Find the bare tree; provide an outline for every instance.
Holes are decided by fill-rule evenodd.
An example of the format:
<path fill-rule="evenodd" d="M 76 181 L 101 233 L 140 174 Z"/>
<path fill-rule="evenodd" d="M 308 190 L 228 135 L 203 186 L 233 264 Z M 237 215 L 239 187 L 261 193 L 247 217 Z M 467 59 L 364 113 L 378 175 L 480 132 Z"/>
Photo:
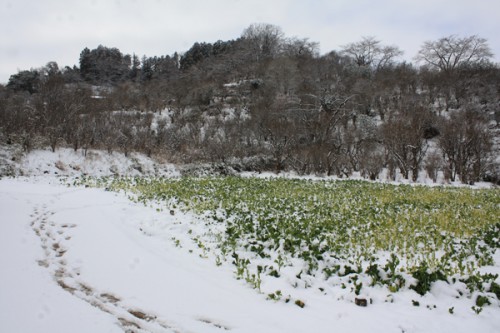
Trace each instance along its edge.
<path fill-rule="evenodd" d="M 378 140 L 378 129 L 374 118 L 364 115 L 359 115 L 357 119 L 353 124 L 349 123 L 345 129 L 344 137 L 345 145 L 345 150 L 350 166 L 353 171 L 359 171 L 363 168 L 368 168 L 371 170 L 364 173 L 372 177 L 376 167 L 374 162 L 375 162 L 380 154 Z M 368 162 L 364 160 L 368 158 Z M 379 174 L 377 173 L 375 177 Z"/>
<path fill-rule="evenodd" d="M 53 152 L 61 144 L 66 143 L 70 143 L 74 145 L 74 149 L 77 150 L 79 145 L 77 135 L 81 128 L 80 116 L 86 109 L 90 109 L 91 99 L 91 90 L 78 84 L 66 84 L 63 76 L 55 62 L 50 62 L 39 71 L 43 76 L 39 86 L 39 92 L 33 95 L 34 105 L 39 115 L 39 131 L 47 140 Z"/>
<path fill-rule="evenodd" d="M 275 25 L 264 23 L 256 23 L 251 25 L 243 31 L 242 38 L 246 40 L 250 43 L 254 56 L 257 56 L 257 60 L 262 58 L 273 57 L 279 53 L 284 39 L 284 34 L 281 28 Z"/>
<path fill-rule="evenodd" d="M 436 151 L 432 151 L 426 158 L 425 165 L 425 169 L 427 173 L 427 175 L 433 180 L 434 184 L 437 180 L 438 173 L 441 168 L 443 163 L 441 155 Z"/>
<path fill-rule="evenodd" d="M 39 134 L 40 114 L 34 106 L 28 92 L 14 94 L 2 102 L 6 103 L 2 111 L 2 115 L 0 125 L 0 131 L 7 135 L 8 139 L 8 142 L 19 142 L 22 146 L 24 151 L 29 152 L 33 147 Z"/>
<path fill-rule="evenodd" d="M 284 54 L 290 57 L 314 57 L 318 56 L 319 52 L 319 43 L 313 42 L 306 38 L 300 39 L 295 37 L 290 38 L 286 38 L 282 47 Z"/>
<path fill-rule="evenodd" d="M 412 180 L 416 181 L 424 158 L 428 147 L 427 142 L 424 137 L 425 130 L 430 114 L 422 106 L 407 104 L 407 110 L 400 114 L 394 115 L 383 124 L 382 129 L 383 141 L 385 146 L 389 153 L 391 159 L 396 163 L 405 179 L 409 179 L 410 171 L 412 174 Z"/>
<path fill-rule="evenodd" d="M 317 173 L 325 173 L 329 175 L 336 173 L 340 176 L 349 174 L 351 169 L 349 163 L 346 153 L 346 126 L 350 116 L 351 104 L 353 96 L 346 97 L 328 93 L 324 93 L 319 96 L 311 94 L 304 95 L 299 105 L 293 108 L 296 119 L 297 126 L 297 130 L 294 134 L 298 139 L 298 149 L 295 159 L 296 168 L 302 173 L 309 169 Z"/>
<path fill-rule="evenodd" d="M 365 66 L 377 69 L 384 67 L 392 63 L 394 59 L 402 55 L 404 53 L 396 46 L 385 46 L 380 44 L 380 40 L 375 39 L 372 35 L 367 37 L 362 37 L 361 41 L 344 45 L 342 47 L 342 54 L 353 58 L 358 66 Z"/>
<path fill-rule="evenodd" d="M 275 94 L 267 94 L 262 96 L 259 104 L 254 106 L 255 117 L 257 122 L 257 131 L 264 151 L 268 153 L 272 159 L 276 173 L 279 173 L 285 169 L 286 165 L 290 158 L 296 141 L 294 127 L 295 123 L 289 102 L 285 96 L 278 96 Z"/>
<path fill-rule="evenodd" d="M 493 55 L 486 39 L 474 35 L 461 38 L 455 35 L 441 38 L 436 41 L 425 41 L 415 58 L 418 62 L 422 62 L 442 71 L 450 72 L 461 66 L 480 63 L 489 60 Z"/>
<path fill-rule="evenodd" d="M 442 124 L 441 134 L 438 141 L 438 145 L 441 149 L 443 153 L 447 176 L 453 181 L 459 176 L 462 182 L 467 183 L 478 181 L 486 172 L 491 156 L 493 139 L 492 134 L 488 127 L 488 119 L 482 114 L 472 107 L 468 107 L 463 110 L 454 112 L 449 119 L 443 117 Z"/>

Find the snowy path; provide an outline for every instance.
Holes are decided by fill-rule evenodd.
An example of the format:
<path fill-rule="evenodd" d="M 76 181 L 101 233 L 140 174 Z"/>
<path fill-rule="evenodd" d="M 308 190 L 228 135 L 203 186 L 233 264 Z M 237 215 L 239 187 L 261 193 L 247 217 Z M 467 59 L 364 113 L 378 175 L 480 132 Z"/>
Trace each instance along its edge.
<path fill-rule="evenodd" d="M 96 189 L 66 188 L 43 181 L 2 179 L 0 183 L 0 301 L 0 331 L 5 332 L 209 332 L 416 332 L 500 332 L 500 320 L 490 317 L 498 313 L 498 309 L 486 309 L 480 316 L 458 313 L 452 316 L 444 309 L 432 311 L 423 307 L 417 308 L 394 304 L 378 304 L 364 308 L 331 299 L 311 291 L 306 307 L 302 309 L 292 304 L 274 303 L 234 278 L 228 266 L 217 267 L 214 262 L 200 257 L 174 245 L 170 231 L 178 216 L 157 212 L 153 209 L 134 204 L 122 196 Z"/>

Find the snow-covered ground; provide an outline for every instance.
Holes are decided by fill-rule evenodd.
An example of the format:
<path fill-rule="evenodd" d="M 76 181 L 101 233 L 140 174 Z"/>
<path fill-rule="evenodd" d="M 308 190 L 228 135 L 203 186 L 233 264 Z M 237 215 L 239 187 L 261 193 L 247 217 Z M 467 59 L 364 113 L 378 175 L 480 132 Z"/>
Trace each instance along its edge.
<path fill-rule="evenodd" d="M 123 153 L 115 152 L 110 153 L 99 150 L 89 150 L 85 156 L 83 150 L 75 151 L 69 148 L 60 148 L 53 152 L 49 149 L 40 150 L 34 150 L 29 153 L 22 153 L 19 147 L 0 145 L 0 175 L 13 175 L 36 176 L 54 175 L 63 176 L 80 176 L 84 174 L 98 177 L 115 175 L 124 176 L 160 176 L 175 177 L 180 176 L 183 170 L 189 173 L 193 166 L 178 166 L 158 159 L 148 157 L 139 153 L 130 153 L 127 157 Z M 444 179 L 442 172 L 438 173 L 437 181 L 433 182 L 427 175 L 425 171 L 421 171 L 416 183 L 403 178 L 400 173 L 396 175 L 396 181 L 391 180 L 386 169 L 383 169 L 379 176 L 378 182 L 397 184 L 416 184 L 430 186 L 462 186 L 471 187 L 470 185 L 465 185 L 458 181 L 451 183 Z M 309 179 L 339 179 L 335 176 L 321 177 L 313 175 L 299 176 L 292 172 L 285 172 L 278 175 L 270 172 L 243 172 L 239 175 L 246 177 L 257 177 L 262 178 L 279 177 Z M 494 186 L 491 182 L 476 182 L 472 188 L 490 188 Z M 366 180 L 357 172 L 352 175 L 350 179 Z M 209 174 L 211 169 L 208 165 L 205 173 L 200 166 L 198 174 Z"/>
<path fill-rule="evenodd" d="M 188 231 L 203 235 L 204 229 L 194 216 L 176 211 L 174 215 L 129 201 L 124 195 L 97 189 L 65 187 L 54 176 L 104 175 L 147 175 L 180 176 L 177 166 L 151 159 L 139 154 L 125 155 L 91 150 L 85 155 L 70 149 L 38 150 L 26 155 L 15 149 L 0 148 L 0 171 L 30 177 L 0 178 L 0 332 L 225 332 L 460 332 L 500 332 L 500 309 L 497 304 L 485 306 L 479 315 L 470 310 L 475 301 L 468 299 L 455 300 L 446 286 L 435 285 L 431 293 L 422 298 L 411 290 L 387 297 L 388 302 L 376 301 L 366 307 L 359 307 L 336 291 L 327 295 L 314 288 L 298 290 L 291 302 L 266 300 L 266 291 L 284 288 L 270 280 L 262 280 L 264 293 L 260 293 L 243 281 L 235 279 L 234 266 L 226 262 L 217 266 L 213 257 L 203 255 Z M 500 251 L 497 251 L 495 267 L 490 267 L 489 272 L 500 273 Z M 299 298 L 307 304 L 303 309 L 295 305 L 294 300 Z M 251 173 L 242 176 L 272 177 L 277 175 Z M 375 290 L 377 300 L 384 299 L 383 290 Z M 412 306 L 412 299 L 419 299 L 420 307 Z M 421 182 L 431 185 L 428 178 L 422 177 Z M 280 177 L 297 177 L 291 173 Z M 489 184 L 475 184 L 483 188 Z"/>
<path fill-rule="evenodd" d="M 453 301 L 454 313 L 449 313 L 450 296 L 438 285 L 422 300 L 419 307 L 411 306 L 412 291 L 396 295 L 394 303 L 378 302 L 362 308 L 333 296 L 325 296 L 317 290 L 303 289 L 300 296 L 306 303 L 304 309 L 290 303 L 271 301 L 241 280 L 236 280 L 229 264 L 215 265 L 214 260 L 189 252 L 191 239 L 187 234 L 188 225 L 196 225 L 194 216 L 176 211 L 174 215 L 131 202 L 123 195 L 98 189 L 65 187 L 52 177 L 0 179 L 0 182 L 0 332 L 7 332 L 245 332 L 500 332 L 500 307 L 487 305 L 479 315 L 470 309 L 473 302 L 467 299 Z M 173 237 L 184 246 L 176 246 Z"/>
<path fill-rule="evenodd" d="M 28 175 L 61 175 L 72 176 L 84 174 L 96 176 L 121 175 L 137 176 L 142 175 L 171 176 L 176 176 L 178 173 L 172 164 L 164 163 L 154 160 L 142 154 L 132 153 L 128 156 L 117 152 L 108 153 L 104 151 L 94 150 L 89 150 L 86 155 L 80 150 L 76 152 L 68 148 L 62 148 L 54 152 L 47 150 L 36 150 L 23 156 L 20 160 L 19 167 L 23 174 Z"/>

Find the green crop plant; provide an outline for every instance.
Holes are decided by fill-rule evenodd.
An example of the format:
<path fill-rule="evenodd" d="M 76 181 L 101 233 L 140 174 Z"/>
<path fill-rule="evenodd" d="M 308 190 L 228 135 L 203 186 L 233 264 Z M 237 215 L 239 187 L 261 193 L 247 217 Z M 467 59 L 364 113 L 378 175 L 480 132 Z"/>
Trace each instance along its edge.
<path fill-rule="evenodd" d="M 441 271 L 437 270 L 433 270 L 429 268 L 426 262 L 423 262 L 420 266 L 416 267 L 411 275 L 418 281 L 416 285 L 411 286 L 411 289 L 415 290 L 418 294 L 422 295 L 426 294 L 430 290 L 432 283 L 439 280 L 446 281 L 446 277 Z"/>
<path fill-rule="evenodd" d="M 277 301 L 281 300 L 282 296 L 283 296 L 281 290 L 276 290 L 275 292 L 268 294 L 267 298 L 271 300 Z"/>
<path fill-rule="evenodd" d="M 355 274 L 367 285 L 381 285 L 394 292 L 409 286 L 409 281 L 416 280 L 411 288 L 422 295 L 429 291 L 436 280 L 465 282 L 470 293 L 491 289 L 491 293 L 498 298 L 498 285 L 493 277 L 479 274 L 481 267 L 494 264 L 494 254 L 500 247 L 500 190 L 396 185 L 358 181 L 299 180 L 282 178 L 264 179 L 236 177 L 174 178 L 94 178 L 84 177 L 72 185 L 100 186 L 109 190 L 123 192 L 136 202 L 157 207 L 162 211 L 176 210 L 194 212 L 199 218 L 197 223 L 205 224 L 207 232 L 194 240 L 205 256 L 213 255 L 217 263 L 232 262 L 238 279 L 246 278 L 256 288 L 261 274 L 281 278 L 285 269 L 300 262 L 298 281 L 307 277 L 320 278 L 328 282 L 340 279 L 339 286 Z M 277 267 L 259 272 L 257 267 L 273 267 Z"/>

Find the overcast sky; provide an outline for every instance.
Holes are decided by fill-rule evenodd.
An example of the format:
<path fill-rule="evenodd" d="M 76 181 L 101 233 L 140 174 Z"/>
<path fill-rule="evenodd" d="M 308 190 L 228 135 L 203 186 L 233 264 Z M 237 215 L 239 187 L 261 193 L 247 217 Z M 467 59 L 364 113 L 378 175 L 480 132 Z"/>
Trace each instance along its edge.
<path fill-rule="evenodd" d="M 60 67 L 78 65 L 80 51 L 86 47 L 95 48 L 100 44 L 121 49 L 122 53 L 152 56 L 169 55 L 189 49 L 194 42 L 211 42 L 238 38 L 243 30 L 253 23 L 270 23 L 280 26 L 287 36 L 306 38 L 320 43 L 321 54 L 339 49 L 341 45 L 357 41 L 363 36 L 374 36 L 385 44 L 396 45 L 405 51 L 404 59 L 411 61 L 423 42 L 454 34 L 461 36 L 477 35 L 486 38 L 495 55 L 493 60 L 500 63 L 500 1 L 495 0 L 282 0 L 0 0 L 0 83 L 6 83 L 10 75 L 22 70 L 44 66 L 48 61 L 56 61 Z"/>

